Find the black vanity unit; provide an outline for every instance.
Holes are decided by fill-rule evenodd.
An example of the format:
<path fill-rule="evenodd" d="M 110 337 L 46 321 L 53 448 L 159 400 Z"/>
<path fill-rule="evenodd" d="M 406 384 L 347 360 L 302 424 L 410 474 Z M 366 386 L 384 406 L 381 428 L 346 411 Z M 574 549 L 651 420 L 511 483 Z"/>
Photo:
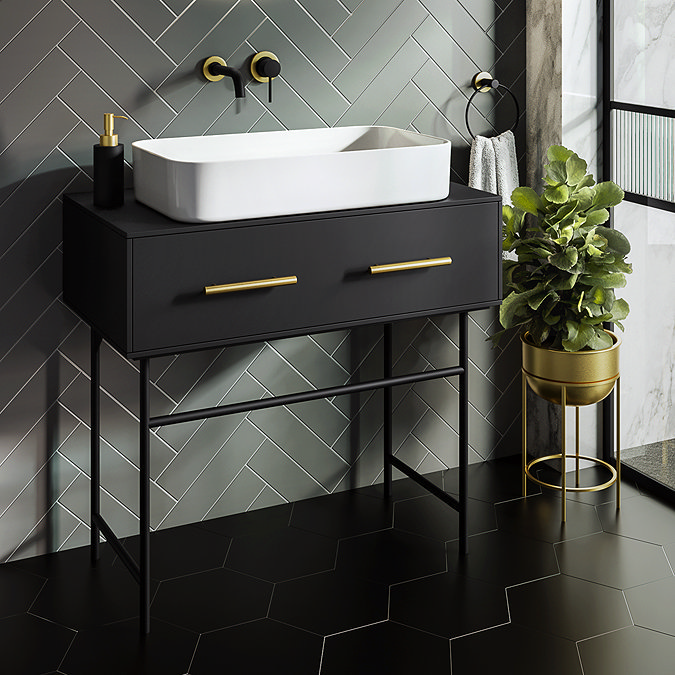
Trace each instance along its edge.
<path fill-rule="evenodd" d="M 99 532 L 113 546 L 141 586 L 141 631 L 149 632 L 149 438 L 150 428 L 379 388 L 384 390 L 384 446 L 385 494 L 390 495 L 392 467 L 396 467 L 459 511 L 461 551 L 467 551 L 468 375 L 467 312 L 501 303 L 501 198 L 453 183 L 448 199 L 433 202 L 206 224 L 187 224 L 174 221 L 136 202 L 130 190 L 121 209 L 106 210 L 94 208 L 91 193 L 64 196 L 64 300 L 91 326 L 92 481 L 92 559 L 98 558 Z M 385 353 L 382 379 L 152 418 L 148 405 L 148 364 L 151 357 L 347 328 L 366 324 L 383 324 Z M 138 564 L 126 553 L 100 513 L 99 351 L 102 338 L 127 358 L 140 361 L 140 522 L 141 552 Z M 445 493 L 391 454 L 392 386 L 448 376 L 459 377 L 459 444 L 460 488 L 458 500 Z M 392 322 L 404 319 L 459 312 L 459 364 L 454 367 L 392 377 Z"/>

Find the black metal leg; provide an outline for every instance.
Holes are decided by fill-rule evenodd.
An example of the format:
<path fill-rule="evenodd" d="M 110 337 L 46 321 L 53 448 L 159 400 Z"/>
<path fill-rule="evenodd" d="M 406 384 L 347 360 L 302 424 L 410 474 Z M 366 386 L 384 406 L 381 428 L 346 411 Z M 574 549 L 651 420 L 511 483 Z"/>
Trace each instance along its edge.
<path fill-rule="evenodd" d="M 90 451 L 91 463 L 90 467 L 91 535 L 91 545 L 90 549 L 92 565 L 98 561 L 100 554 L 100 530 L 96 521 L 96 516 L 100 515 L 100 347 L 102 340 L 101 336 L 92 329 L 91 334 L 90 375 L 91 373 L 90 396 L 91 434 Z"/>
<path fill-rule="evenodd" d="M 468 350 L 468 313 L 459 313 L 459 362 L 462 372 L 459 376 L 459 524 L 460 552 L 464 555 L 468 554 L 468 500 L 467 496 L 468 486 L 467 474 L 468 466 L 468 371 L 469 367 Z"/>
<path fill-rule="evenodd" d="M 140 505 L 140 623 L 141 634 L 146 634 L 150 633 L 150 543 L 149 539 L 150 529 L 150 497 L 149 466 L 150 454 L 149 450 L 150 442 L 149 411 L 149 359 L 140 359 L 140 418 L 139 422 L 140 434 L 140 475 L 139 479 Z"/>
<path fill-rule="evenodd" d="M 392 419 L 393 415 L 392 388 L 390 385 L 383 388 L 384 402 L 384 426 L 383 435 L 384 457 L 384 494 L 387 499 L 391 497 L 392 487 L 392 465 L 391 461 L 392 451 Z M 393 350 L 392 343 L 392 324 L 388 323 L 384 325 L 384 378 L 389 378 L 393 376 L 392 354 Z"/>

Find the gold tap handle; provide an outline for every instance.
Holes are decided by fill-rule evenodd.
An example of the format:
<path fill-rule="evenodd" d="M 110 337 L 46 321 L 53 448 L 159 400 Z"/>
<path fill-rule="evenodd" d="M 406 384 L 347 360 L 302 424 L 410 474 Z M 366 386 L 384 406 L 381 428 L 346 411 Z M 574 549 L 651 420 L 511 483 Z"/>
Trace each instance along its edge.
<path fill-rule="evenodd" d="M 403 262 L 397 263 L 377 265 L 370 266 L 369 270 L 371 274 L 377 274 L 400 271 L 427 268 L 452 264 L 452 259 L 449 257 L 442 257 L 436 258 Z"/>
<path fill-rule="evenodd" d="M 295 284 L 299 281 L 296 276 L 281 277 L 257 280 L 210 286 L 205 286 L 204 291 L 205 295 L 210 295 L 259 289 Z"/>

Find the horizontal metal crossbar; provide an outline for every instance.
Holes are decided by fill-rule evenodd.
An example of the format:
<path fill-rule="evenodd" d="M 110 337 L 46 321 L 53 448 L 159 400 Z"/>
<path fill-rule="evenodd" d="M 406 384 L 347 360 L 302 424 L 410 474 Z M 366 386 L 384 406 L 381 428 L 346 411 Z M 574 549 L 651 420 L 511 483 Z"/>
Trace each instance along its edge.
<path fill-rule="evenodd" d="M 399 376 L 308 391 L 238 403 L 159 416 L 149 417 L 149 427 L 153 428 L 175 424 L 246 412 L 341 395 L 344 395 L 382 388 L 458 375 L 463 374 L 463 368 L 458 366 Z"/>
<path fill-rule="evenodd" d="M 92 514 L 92 521 L 98 527 L 108 543 L 118 555 L 133 577 L 139 585 L 141 580 L 140 567 L 133 558 L 123 546 L 118 538 L 104 519 L 100 514 Z"/>
<path fill-rule="evenodd" d="M 391 455 L 386 458 L 391 464 L 435 496 L 459 512 L 461 512 L 462 508 L 460 502 L 454 497 L 448 494 L 395 456 Z"/>

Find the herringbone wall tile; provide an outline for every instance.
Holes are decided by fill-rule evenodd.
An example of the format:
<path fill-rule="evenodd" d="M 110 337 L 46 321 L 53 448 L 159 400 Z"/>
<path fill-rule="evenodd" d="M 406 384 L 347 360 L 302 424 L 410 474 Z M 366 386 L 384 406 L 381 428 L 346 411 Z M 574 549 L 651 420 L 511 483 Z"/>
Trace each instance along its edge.
<path fill-rule="evenodd" d="M 89 350 L 87 329 L 61 300 L 61 194 L 91 189 L 91 148 L 100 132 L 103 112 L 118 112 L 130 118 L 117 126 L 126 151 L 128 185 L 132 181 L 131 142 L 142 138 L 374 123 L 407 128 L 452 139 L 454 180 L 466 180 L 470 137 L 463 123 L 471 75 L 486 68 L 514 89 L 524 114 L 524 7 L 520 0 L 14 0 L 0 2 L 0 414 L 0 561 L 83 544 L 88 538 Z M 381 480 L 381 392 L 158 429 L 152 436 L 152 527 L 162 527 L 313 496 Z M 381 375 L 381 336 L 378 328 L 367 328 L 157 359 L 151 365 L 153 414 L 327 386 Z M 106 346 L 102 354 L 103 508 L 107 518 L 122 536 L 137 528 L 137 369 Z M 494 312 L 477 312 L 471 316 L 471 441 L 473 462 L 515 450 L 519 427 L 516 344 L 493 350 L 485 340 L 496 324 Z M 453 381 L 436 381 L 395 390 L 395 444 L 398 455 L 425 472 L 456 464 L 457 393 Z M 455 364 L 457 319 L 443 316 L 433 321 L 411 321 L 395 326 L 396 372 Z M 202 60 L 215 53 L 242 70 L 258 50 L 273 50 L 284 65 L 270 105 L 265 86 L 249 80 L 246 100 L 234 101 L 230 80 L 208 85 L 198 71 Z M 473 132 L 490 134 L 512 124 L 510 105 L 481 95 L 471 118 Z M 518 132 L 518 150 L 524 151 L 522 124 Z"/>

